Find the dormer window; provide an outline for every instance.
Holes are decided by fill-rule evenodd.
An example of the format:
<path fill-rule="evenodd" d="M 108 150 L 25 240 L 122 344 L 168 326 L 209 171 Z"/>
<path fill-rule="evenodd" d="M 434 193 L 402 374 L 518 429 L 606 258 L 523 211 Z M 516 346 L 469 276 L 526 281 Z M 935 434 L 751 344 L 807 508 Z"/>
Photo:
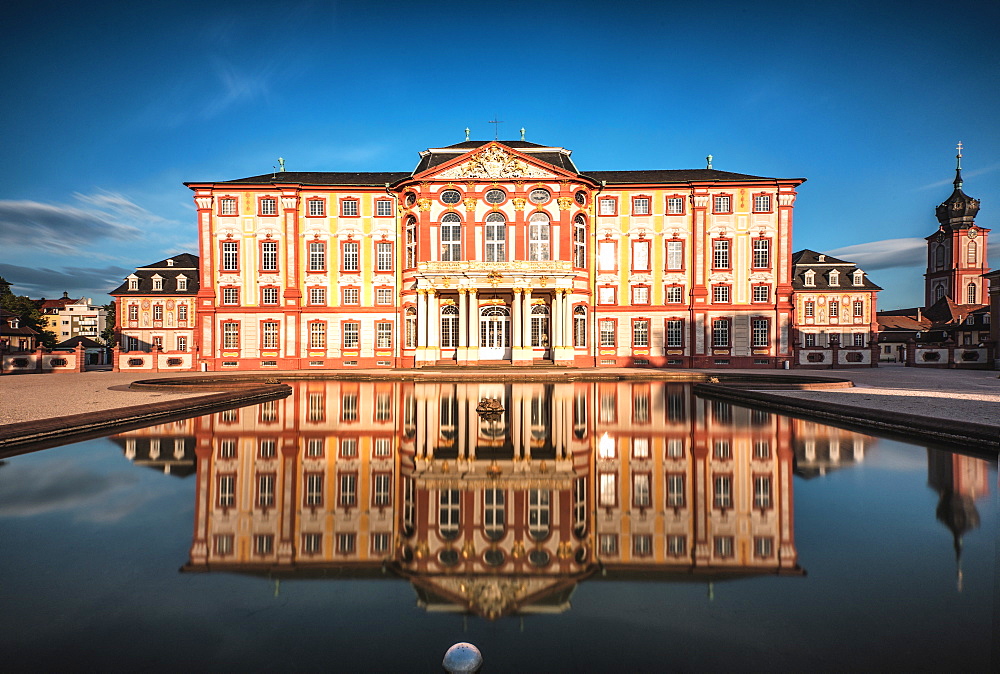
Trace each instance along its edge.
<path fill-rule="evenodd" d="M 861 270 L 856 270 L 853 274 L 853 286 L 862 286 L 864 279 L 864 272 Z"/>
<path fill-rule="evenodd" d="M 829 274 L 829 285 L 834 286 L 839 286 L 839 272 L 836 270 L 832 270 Z"/>
<path fill-rule="evenodd" d="M 167 259 L 166 262 L 168 267 L 173 267 L 175 261 L 172 259 Z"/>
<path fill-rule="evenodd" d="M 152 287 L 153 291 L 162 291 L 163 288 L 162 277 L 158 275 L 154 275 L 152 278 L 152 282 L 153 286 Z"/>
<path fill-rule="evenodd" d="M 16 318 L 10 318 L 9 321 L 10 328 L 15 329 L 19 328 L 19 318 L 14 317 Z"/>
<path fill-rule="evenodd" d="M 812 270 L 807 270 L 803 275 L 803 281 L 805 286 L 815 286 L 815 272 Z"/>
<path fill-rule="evenodd" d="M 139 291 L 139 279 L 131 275 L 128 280 L 129 284 L 128 289 L 131 291 Z"/>
<path fill-rule="evenodd" d="M 177 276 L 177 291 L 187 291 L 187 277 L 182 274 Z"/>

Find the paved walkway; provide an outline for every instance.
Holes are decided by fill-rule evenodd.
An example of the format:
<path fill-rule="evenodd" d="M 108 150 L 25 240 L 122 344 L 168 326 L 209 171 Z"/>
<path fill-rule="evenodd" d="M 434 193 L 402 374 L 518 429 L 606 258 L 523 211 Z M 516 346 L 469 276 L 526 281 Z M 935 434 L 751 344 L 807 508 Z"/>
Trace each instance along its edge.
<path fill-rule="evenodd" d="M 856 388 L 827 391 L 769 391 L 776 394 L 868 408 L 910 413 L 932 418 L 965 420 L 1000 426 L 1000 379 L 995 371 L 917 369 L 900 367 L 884 367 L 873 369 L 807 371 L 751 371 L 760 374 L 776 375 L 789 374 L 852 379 Z M 143 392 L 129 390 L 128 385 L 134 380 L 196 376 L 203 373 L 173 373 L 159 375 L 105 372 L 87 372 L 44 375 L 7 375 L 0 377 L 0 424 L 23 422 L 197 396 L 203 393 Z M 448 378 L 476 378 L 479 372 L 458 370 L 447 371 Z M 600 374 L 623 372 L 635 375 L 636 369 L 620 370 L 601 367 Z M 352 371 L 357 374 L 391 375 L 392 371 Z M 280 379 L 283 373 L 270 371 L 262 375 Z"/>

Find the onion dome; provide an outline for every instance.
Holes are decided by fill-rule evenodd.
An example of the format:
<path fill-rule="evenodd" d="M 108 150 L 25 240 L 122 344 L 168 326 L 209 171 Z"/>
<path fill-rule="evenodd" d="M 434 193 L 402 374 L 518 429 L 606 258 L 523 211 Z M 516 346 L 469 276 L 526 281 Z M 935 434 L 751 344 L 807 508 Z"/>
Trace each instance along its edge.
<path fill-rule="evenodd" d="M 962 153 L 962 143 L 959 141 L 957 154 L 956 177 L 953 184 L 955 188 L 951 196 L 936 208 L 936 216 L 943 227 L 955 229 L 967 229 L 974 226 L 974 219 L 980 209 L 980 201 L 965 194 L 962 189 L 963 184 L 961 163 Z"/>

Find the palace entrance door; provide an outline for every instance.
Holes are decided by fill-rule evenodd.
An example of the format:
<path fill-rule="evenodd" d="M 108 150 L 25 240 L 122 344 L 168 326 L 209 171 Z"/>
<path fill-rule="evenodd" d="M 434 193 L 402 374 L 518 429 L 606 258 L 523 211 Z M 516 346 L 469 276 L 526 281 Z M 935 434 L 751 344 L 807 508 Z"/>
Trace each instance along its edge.
<path fill-rule="evenodd" d="M 504 306 L 483 307 L 480 312 L 480 335 L 479 360 L 503 360 L 511 358 L 510 339 L 510 310 Z"/>

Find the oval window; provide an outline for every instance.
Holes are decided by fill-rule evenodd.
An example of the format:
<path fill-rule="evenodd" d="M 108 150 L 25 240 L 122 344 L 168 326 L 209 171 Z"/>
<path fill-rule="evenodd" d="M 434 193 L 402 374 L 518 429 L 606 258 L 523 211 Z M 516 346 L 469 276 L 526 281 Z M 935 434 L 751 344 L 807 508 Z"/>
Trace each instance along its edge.
<path fill-rule="evenodd" d="M 577 203 L 582 206 L 586 204 L 587 199 L 585 191 L 579 191 L 575 193 L 575 199 Z"/>
<path fill-rule="evenodd" d="M 547 202 L 550 198 L 550 194 L 547 189 L 535 188 L 529 194 L 529 199 L 532 203 L 539 204 Z"/>
<path fill-rule="evenodd" d="M 532 565 L 540 567 L 548 564 L 550 560 L 550 556 L 547 551 L 540 549 L 532 549 L 528 555 L 528 560 Z"/>
<path fill-rule="evenodd" d="M 460 202 L 462 198 L 460 193 L 456 190 L 449 190 L 442 191 L 440 198 L 443 203 L 451 205 L 456 204 Z"/>
<path fill-rule="evenodd" d="M 484 198 L 487 203 L 494 204 L 500 204 L 504 202 L 506 198 L 506 194 L 503 190 L 497 189 L 490 189 L 485 193 Z"/>
<path fill-rule="evenodd" d="M 440 563 L 444 566 L 448 567 L 455 566 L 459 561 L 459 555 L 458 551 L 452 548 L 448 548 L 441 551 L 438 558 Z"/>
<path fill-rule="evenodd" d="M 408 192 L 405 196 L 405 204 L 407 207 L 411 207 L 415 204 L 416 200 L 416 196 L 413 192 Z"/>
<path fill-rule="evenodd" d="M 484 554 L 484 561 L 491 566 L 499 566 L 503 564 L 505 557 L 504 552 L 499 549 L 488 549 Z"/>

